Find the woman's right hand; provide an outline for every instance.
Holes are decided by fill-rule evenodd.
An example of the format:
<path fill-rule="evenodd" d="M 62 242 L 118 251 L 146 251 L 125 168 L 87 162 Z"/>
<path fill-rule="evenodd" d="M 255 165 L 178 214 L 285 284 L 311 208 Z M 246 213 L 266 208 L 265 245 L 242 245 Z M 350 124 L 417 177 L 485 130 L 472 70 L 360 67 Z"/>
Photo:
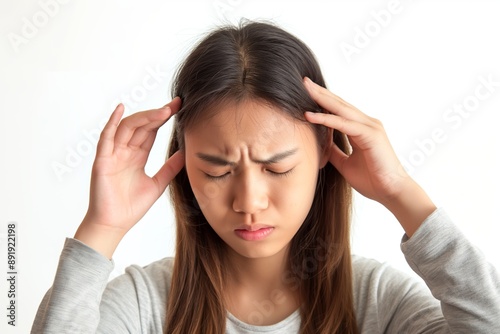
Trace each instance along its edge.
<path fill-rule="evenodd" d="M 146 175 L 144 168 L 155 139 L 158 129 L 173 115 L 180 109 L 181 101 L 178 97 L 168 104 L 161 108 L 136 113 L 120 121 L 124 111 L 124 107 L 121 103 L 115 109 L 101 134 L 97 147 L 96 157 L 92 169 L 89 206 L 86 216 L 75 234 L 75 238 L 83 242 L 109 258 L 111 258 L 118 244 L 126 233 L 140 220 L 165 190 L 170 181 L 174 178 L 184 165 L 184 155 L 179 151 L 170 157 L 153 177 Z"/>

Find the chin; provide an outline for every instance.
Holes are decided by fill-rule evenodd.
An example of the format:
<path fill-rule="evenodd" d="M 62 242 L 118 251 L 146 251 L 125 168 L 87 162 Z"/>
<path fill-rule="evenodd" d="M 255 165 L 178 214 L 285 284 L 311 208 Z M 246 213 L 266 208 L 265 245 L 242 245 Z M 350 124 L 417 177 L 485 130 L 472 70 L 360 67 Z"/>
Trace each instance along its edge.
<path fill-rule="evenodd" d="M 274 256 L 281 256 L 286 248 L 287 248 L 288 244 L 280 247 L 280 245 L 265 245 L 264 243 L 260 243 L 248 242 L 248 245 L 234 245 L 228 244 L 229 248 L 237 254 L 242 257 L 249 259 L 259 259 L 270 258 Z M 245 243 L 245 241 L 240 241 Z"/>

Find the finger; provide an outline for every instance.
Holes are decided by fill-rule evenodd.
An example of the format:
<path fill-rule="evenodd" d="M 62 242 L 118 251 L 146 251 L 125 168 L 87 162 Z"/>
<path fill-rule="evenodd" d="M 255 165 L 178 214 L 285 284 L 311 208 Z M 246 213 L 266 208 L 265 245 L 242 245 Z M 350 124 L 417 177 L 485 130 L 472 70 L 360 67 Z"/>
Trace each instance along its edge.
<path fill-rule="evenodd" d="M 153 144 L 155 138 L 159 127 L 153 127 L 153 123 L 151 123 L 146 126 L 141 127 L 135 130 L 129 142 L 128 141 L 127 147 L 134 149 L 143 148 L 147 148 L 149 145 L 149 143 Z M 150 139 L 153 138 L 153 141 Z"/>
<path fill-rule="evenodd" d="M 157 134 L 157 132 L 155 131 L 153 132 L 149 132 L 149 136 L 147 136 L 140 146 L 140 149 L 144 151 L 147 151 L 149 156 L 149 152 L 150 152 L 156 138 Z"/>
<path fill-rule="evenodd" d="M 124 119 L 120 124 L 117 130 L 115 138 L 115 149 L 119 147 L 123 148 L 128 146 L 130 141 L 137 129 L 146 126 L 146 129 L 150 128 L 159 127 L 165 122 L 170 115 L 171 111 L 169 107 L 161 107 L 163 108 L 145 111 L 136 113 Z M 137 140 L 133 143 L 137 146 Z"/>
<path fill-rule="evenodd" d="M 171 109 L 173 114 L 177 113 L 180 109 L 182 104 L 180 97 L 175 97 L 172 101 L 165 105 L 164 107 L 169 106 Z"/>
<path fill-rule="evenodd" d="M 171 113 L 168 118 L 163 120 L 159 123 L 153 122 L 136 129 L 129 141 L 127 146 L 131 148 L 140 148 L 144 150 L 149 151 L 153 145 L 158 129 L 170 119 L 180 108 L 180 98 L 175 98 L 171 103 L 164 106 L 163 108 L 171 108 Z"/>
<path fill-rule="evenodd" d="M 304 114 L 306 119 L 311 123 L 323 125 L 333 129 L 335 129 L 351 137 L 357 137 L 361 135 L 370 131 L 369 127 L 362 123 L 336 115 L 330 114 L 321 113 L 305 112 Z"/>
<path fill-rule="evenodd" d="M 159 192 L 160 196 L 165 190 L 167 186 L 171 181 L 179 172 L 184 166 L 185 162 L 185 158 L 183 152 L 177 151 L 171 156 L 154 176 L 153 179 L 156 183 L 158 187 Z"/>
<path fill-rule="evenodd" d="M 150 134 L 143 142 L 138 149 L 140 149 L 140 153 L 136 156 L 139 157 L 145 163 L 148 159 L 150 155 L 151 151 L 151 149 L 155 141 L 157 133 L 155 132 L 150 132 Z"/>
<path fill-rule="evenodd" d="M 180 110 L 181 103 L 181 99 L 178 97 L 176 97 L 168 104 L 162 108 L 169 107 L 171 110 L 171 114 L 167 120 L 156 126 L 152 123 L 137 129 L 130 140 L 127 146 L 134 148 L 139 148 L 149 153 L 151 149 L 157 134 L 158 129 L 175 114 Z"/>
<path fill-rule="evenodd" d="M 156 130 L 160 127 L 173 115 L 180 109 L 180 98 L 177 97 L 170 103 L 158 109 L 154 109 L 137 113 L 130 116 L 123 120 L 119 126 L 115 138 L 115 146 L 126 147 L 126 146 L 139 147 L 147 137 L 147 131 Z M 143 128 L 140 131 L 136 131 L 141 128 Z M 137 132 L 137 136 L 135 136 L 136 132 Z"/>
<path fill-rule="evenodd" d="M 100 137 L 96 150 L 98 155 L 102 155 L 106 156 L 112 154 L 114 147 L 114 139 L 117 128 L 124 111 L 124 107 L 121 102 L 115 109 L 112 113 L 108 121 L 102 131 Z"/>
<path fill-rule="evenodd" d="M 331 92 L 325 88 L 318 85 L 306 77 L 304 81 L 305 86 L 311 96 L 318 104 L 329 112 L 343 117 L 349 119 L 364 123 L 369 121 L 368 117 L 358 109 Z"/>
<path fill-rule="evenodd" d="M 151 131 L 149 134 L 140 145 L 131 149 L 129 145 L 125 147 L 121 146 L 116 147 L 115 152 L 121 159 L 128 160 L 131 164 L 131 157 L 135 161 L 141 166 L 144 167 L 150 155 L 152 147 L 155 141 L 157 133 L 155 131 Z"/>
<path fill-rule="evenodd" d="M 344 175 L 344 163 L 349 157 L 349 155 L 348 155 L 341 150 L 337 145 L 333 143 L 330 151 L 329 160 L 339 172 L 343 175 Z"/>

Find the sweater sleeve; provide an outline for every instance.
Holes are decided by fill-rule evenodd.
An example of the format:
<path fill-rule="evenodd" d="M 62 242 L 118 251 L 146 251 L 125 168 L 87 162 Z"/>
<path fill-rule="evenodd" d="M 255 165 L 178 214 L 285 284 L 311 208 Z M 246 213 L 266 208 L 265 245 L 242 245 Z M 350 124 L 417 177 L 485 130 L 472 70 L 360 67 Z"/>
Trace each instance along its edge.
<path fill-rule="evenodd" d="M 131 267 L 127 268 L 128 273 L 117 278 L 108 284 L 109 276 L 114 267 L 114 263 L 76 239 L 67 238 L 61 255 L 53 284 L 44 297 L 40 305 L 30 333 L 140 333 L 141 324 L 140 303 L 137 297 L 137 288 L 144 285 L 137 272 L 142 272 Z M 145 295 L 142 300 L 148 303 L 148 299 Z"/>
<path fill-rule="evenodd" d="M 447 214 L 441 209 L 437 209 L 424 221 L 422 225 L 411 238 L 403 237 L 401 248 L 410 267 L 424 280 L 434 297 L 440 301 L 444 321 L 440 333 L 500 333 L 500 277 L 495 267 L 488 263 L 482 253 L 470 243 L 462 233 L 451 221 Z M 411 317 L 405 321 L 400 319 L 401 326 L 409 326 L 408 322 L 412 321 Z M 414 313 L 416 318 L 420 310 L 414 309 Z M 410 302 L 406 302 L 410 308 Z"/>

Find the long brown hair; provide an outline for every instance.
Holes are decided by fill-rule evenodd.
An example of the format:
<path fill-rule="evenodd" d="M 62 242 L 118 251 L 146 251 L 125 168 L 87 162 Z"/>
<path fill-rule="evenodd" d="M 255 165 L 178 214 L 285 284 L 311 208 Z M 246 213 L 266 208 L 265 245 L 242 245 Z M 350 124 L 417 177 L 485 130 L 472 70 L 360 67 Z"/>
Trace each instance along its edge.
<path fill-rule="evenodd" d="M 240 101 L 247 98 L 263 100 L 302 122 L 306 122 L 303 115 L 304 111 L 322 112 L 321 108 L 313 101 L 303 86 L 302 79 L 306 76 L 325 88 L 325 83 L 315 57 L 306 45 L 294 36 L 271 24 L 259 22 L 245 22 L 236 27 L 232 26 L 219 28 L 206 36 L 192 51 L 177 72 L 173 85 L 172 95 L 181 97 L 183 105 L 175 118 L 168 156 L 184 148 L 184 132 L 189 126 L 226 101 Z M 301 334 L 357 333 L 353 302 L 350 236 L 351 189 L 345 180 L 330 163 L 320 170 L 313 204 L 303 224 L 291 241 L 288 262 L 289 272 L 282 278 L 299 292 L 301 305 Z M 176 250 L 172 281 L 168 297 L 166 321 L 166 334 L 217 334 L 225 332 L 227 310 L 224 303 L 224 289 L 228 267 L 226 245 L 207 222 L 193 193 L 184 168 L 170 184 L 170 193 L 176 216 Z M 349 149 L 346 137 L 335 130 L 331 139 L 346 153 Z M 310 125 L 316 134 L 319 143 L 324 143 L 328 132 L 324 126 Z"/>

